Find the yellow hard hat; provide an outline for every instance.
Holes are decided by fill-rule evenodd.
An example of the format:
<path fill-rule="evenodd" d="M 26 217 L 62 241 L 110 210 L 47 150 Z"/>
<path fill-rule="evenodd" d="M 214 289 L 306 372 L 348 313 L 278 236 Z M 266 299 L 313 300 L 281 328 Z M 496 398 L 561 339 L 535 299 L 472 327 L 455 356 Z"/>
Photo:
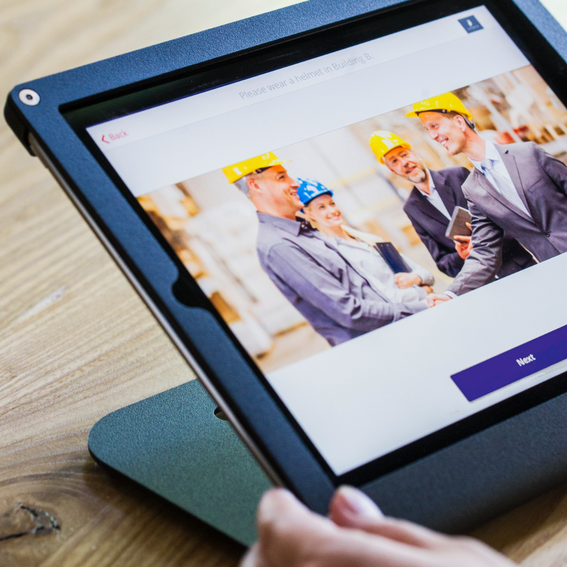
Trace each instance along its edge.
<path fill-rule="evenodd" d="M 464 105 L 462 101 L 458 97 L 452 93 L 447 93 L 413 104 L 413 111 L 405 115 L 408 117 L 417 117 L 420 113 L 430 111 L 455 112 L 465 117 L 469 120 L 473 121 L 473 116 Z"/>
<path fill-rule="evenodd" d="M 374 131 L 369 141 L 370 147 L 378 160 L 382 164 L 384 164 L 384 156 L 392 150 L 398 147 L 409 149 L 411 149 L 411 145 L 392 132 L 384 131 Z"/>
<path fill-rule="evenodd" d="M 263 169 L 286 163 L 291 160 L 280 160 L 272 151 L 265 154 L 245 160 L 222 169 L 227 178 L 229 183 L 233 183 L 247 175 L 254 172 L 259 169 Z"/>

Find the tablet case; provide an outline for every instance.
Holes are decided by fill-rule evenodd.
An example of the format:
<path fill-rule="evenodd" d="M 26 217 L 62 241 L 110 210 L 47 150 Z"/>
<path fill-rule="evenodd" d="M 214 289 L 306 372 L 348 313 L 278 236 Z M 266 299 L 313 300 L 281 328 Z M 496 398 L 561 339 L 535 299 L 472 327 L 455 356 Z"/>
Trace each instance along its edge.
<path fill-rule="evenodd" d="M 226 421 L 215 415 L 215 405 L 199 382 L 195 380 L 107 415 L 91 429 L 88 442 L 91 453 L 97 461 L 128 477 L 245 545 L 250 545 L 255 539 L 255 510 L 263 492 L 272 486 L 260 467 Z"/>
<path fill-rule="evenodd" d="M 90 452 L 96 461 L 144 486 L 244 545 L 249 545 L 256 539 L 255 510 L 263 492 L 271 487 L 271 483 L 228 423 L 215 415 L 215 405 L 198 381 L 195 380 L 104 416 L 90 431 L 88 442 Z M 567 394 L 564 394 L 416 462 L 360 487 L 375 500 L 386 514 L 402 517 L 448 533 L 464 533 L 515 506 L 538 496 L 564 482 L 567 468 L 567 422 L 557 420 L 555 416 L 567 414 Z"/>

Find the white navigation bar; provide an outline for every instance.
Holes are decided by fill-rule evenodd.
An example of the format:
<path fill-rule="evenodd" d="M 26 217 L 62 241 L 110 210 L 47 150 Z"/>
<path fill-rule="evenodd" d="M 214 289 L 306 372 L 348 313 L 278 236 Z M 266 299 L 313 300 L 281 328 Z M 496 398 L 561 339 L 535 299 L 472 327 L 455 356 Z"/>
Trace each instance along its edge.
<path fill-rule="evenodd" d="M 473 83 L 530 64 L 486 8 L 480 7 L 469 11 L 246 80 L 90 127 L 88 132 L 135 195 L 140 195 L 158 188 L 203 174 L 254 155 L 265 153 L 404 106 L 431 96 Z"/>
<path fill-rule="evenodd" d="M 478 8 L 388 36 L 371 41 L 230 85 L 192 96 L 91 127 L 87 130 L 102 150 L 126 144 L 183 126 L 188 125 L 269 99 L 280 96 L 374 66 L 414 53 L 419 50 L 425 50 L 470 35 L 459 21 L 467 16 L 474 16 L 484 29 L 498 28 L 498 23 L 486 8 Z"/>

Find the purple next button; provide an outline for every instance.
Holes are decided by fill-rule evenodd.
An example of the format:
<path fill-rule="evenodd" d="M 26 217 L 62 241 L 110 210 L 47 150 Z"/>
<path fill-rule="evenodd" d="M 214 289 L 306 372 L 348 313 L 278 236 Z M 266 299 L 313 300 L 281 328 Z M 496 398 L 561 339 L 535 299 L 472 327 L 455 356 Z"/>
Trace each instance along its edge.
<path fill-rule="evenodd" d="M 567 359 L 567 325 L 540 337 L 451 376 L 452 379 L 468 400 L 472 401 L 560 362 Z"/>

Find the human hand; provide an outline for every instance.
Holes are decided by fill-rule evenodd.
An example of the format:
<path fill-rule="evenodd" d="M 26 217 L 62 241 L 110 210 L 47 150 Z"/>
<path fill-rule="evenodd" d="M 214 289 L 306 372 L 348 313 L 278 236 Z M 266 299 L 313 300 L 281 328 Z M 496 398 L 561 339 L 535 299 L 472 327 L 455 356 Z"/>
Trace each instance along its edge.
<path fill-rule="evenodd" d="M 397 286 L 401 289 L 405 289 L 415 285 L 415 286 L 419 286 L 422 282 L 422 278 L 414 273 L 396 273 L 395 276 L 395 282 Z"/>
<path fill-rule="evenodd" d="M 446 294 L 431 294 L 427 296 L 425 300 L 429 308 L 433 307 L 441 303 L 443 303 L 452 299 L 452 297 Z"/>
<path fill-rule="evenodd" d="M 461 236 L 455 236 L 454 239 L 455 244 L 455 248 L 459 256 L 464 260 L 466 260 L 470 254 L 473 248 L 472 242 L 471 241 L 471 237 Z"/>
<path fill-rule="evenodd" d="M 270 490 L 263 498 L 258 509 L 258 525 L 259 541 L 251 548 L 239 567 L 475 567 L 513 567 L 514 563 L 480 542 L 470 538 L 446 536 L 409 522 L 385 517 L 371 500 L 361 492 L 351 487 L 342 487 L 335 494 L 330 506 L 329 518 L 325 518 L 310 511 L 293 497 L 288 491 L 281 489 Z"/>
<path fill-rule="evenodd" d="M 466 260 L 470 254 L 473 248 L 471 236 L 463 236 L 457 235 L 454 237 L 455 247 L 457 252 L 462 259 Z M 466 223 L 467 227 L 472 230 L 471 223 Z"/>

